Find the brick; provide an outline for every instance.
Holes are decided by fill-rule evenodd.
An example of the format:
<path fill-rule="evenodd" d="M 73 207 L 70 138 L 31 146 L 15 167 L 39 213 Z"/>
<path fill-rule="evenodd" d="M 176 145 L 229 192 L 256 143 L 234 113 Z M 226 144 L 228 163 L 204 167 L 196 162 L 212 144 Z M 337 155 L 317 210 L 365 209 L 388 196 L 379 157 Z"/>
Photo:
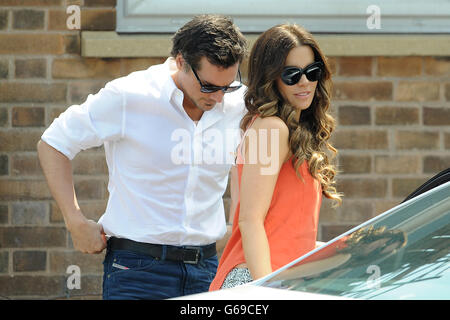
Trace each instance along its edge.
<path fill-rule="evenodd" d="M 46 263 L 47 255 L 45 251 L 15 251 L 13 254 L 13 268 L 14 272 L 21 272 L 42 271 L 46 271 Z"/>
<path fill-rule="evenodd" d="M 386 196 L 387 192 L 387 181 L 384 179 L 364 179 L 361 178 L 357 179 L 343 179 L 339 180 L 337 184 L 337 188 L 339 191 L 344 193 L 344 198 L 382 198 Z"/>
<path fill-rule="evenodd" d="M 400 125 L 419 124 L 419 108 L 409 107 L 386 106 L 384 107 L 376 107 L 375 112 L 375 121 L 376 125 Z"/>
<path fill-rule="evenodd" d="M 323 196 L 321 207 L 320 206 L 319 224 L 336 223 L 340 221 L 340 214 L 339 212 L 341 207 L 333 207 L 333 201 L 324 197 Z"/>
<path fill-rule="evenodd" d="M 45 107 L 14 107 L 12 110 L 12 125 L 15 127 L 41 127 L 45 126 Z"/>
<path fill-rule="evenodd" d="M 96 221 L 103 215 L 106 210 L 107 200 L 97 200 L 93 201 L 87 200 L 86 201 L 80 200 L 79 203 L 80 208 L 86 218 Z M 64 222 L 63 216 L 56 202 L 53 201 L 51 204 L 50 222 L 55 223 L 60 223 Z"/>
<path fill-rule="evenodd" d="M 342 155 L 342 153 L 339 157 L 339 170 L 342 174 L 363 173 L 371 173 L 371 157 L 367 155 Z"/>
<path fill-rule="evenodd" d="M 2 6 L 24 6 L 28 7 L 33 6 L 58 6 L 62 5 L 64 0 L 2 0 Z"/>
<path fill-rule="evenodd" d="M 0 155 L 0 176 L 8 175 L 9 173 L 9 160 L 8 155 Z"/>
<path fill-rule="evenodd" d="M 33 225 L 35 226 L 40 225 L 40 226 L 48 224 L 48 213 L 47 215 L 48 208 L 48 204 L 43 202 L 28 202 L 21 201 L 12 204 L 12 225 Z"/>
<path fill-rule="evenodd" d="M 321 236 L 322 234 L 320 241 L 324 241 L 325 242 L 329 241 L 334 238 L 351 229 L 355 227 L 357 225 L 350 225 L 346 224 L 348 225 L 325 225 L 321 226 Z"/>
<path fill-rule="evenodd" d="M 420 166 L 419 156 L 410 156 L 395 155 L 391 156 L 375 156 L 375 172 L 383 174 L 395 174 L 418 173 Z"/>
<path fill-rule="evenodd" d="M 333 139 L 336 148 L 341 149 L 368 149 L 372 150 L 379 149 L 388 149 L 388 140 L 386 131 L 370 130 L 342 130 L 336 132 Z"/>
<path fill-rule="evenodd" d="M 447 107 L 424 107 L 423 110 L 423 121 L 425 125 L 435 126 L 434 125 L 440 126 L 445 125 L 443 126 L 450 125 L 450 109 L 447 105 Z"/>
<path fill-rule="evenodd" d="M 126 58 L 121 60 L 122 71 L 120 75 L 125 76 L 135 71 L 145 70 L 154 65 L 160 64 L 165 62 L 166 58 Z M 242 70 L 242 65 L 241 68 Z"/>
<path fill-rule="evenodd" d="M 52 54 L 59 55 L 65 53 L 64 37 L 60 34 L 53 34 L 49 33 L 43 34 L 19 34 L 15 33 L 13 34 L 0 34 L 0 54 L 36 54 L 34 55 L 43 54 Z"/>
<path fill-rule="evenodd" d="M 73 173 L 79 175 L 108 175 L 108 169 L 106 161 L 104 154 L 88 153 L 83 153 L 85 154 L 80 154 L 72 161 Z"/>
<path fill-rule="evenodd" d="M 426 156 L 423 160 L 423 169 L 424 173 L 436 174 L 448 168 L 450 168 L 450 156 Z"/>
<path fill-rule="evenodd" d="M 1 147 L 3 152 L 31 151 L 36 151 L 36 145 L 42 135 L 43 130 L 23 131 L 17 129 L 13 129 L 15 130 L 0 131 L 0 135 Z"/>
<path fill-rule="evenodd" d="M 110 8 L 108 9 L 97 9 L 81 10 L 81 29 L 85 31 L 87 30 L 94 31 L 111 31 L 116 29 L 116 12 L 115 8 Z"/>
<path fill-rule="evenodd" d="M 0 248 L 36 248 L 59 247 L 66 247 L 66 232 L 65 228 L 61 227 L 26 226 L 18 227 L 2 227 L 0 229 Z"/>
<path fill-rule="evenodd" d="M 444 133 L 444 145 L 446 149 L 450 149 L 450 133 Z"/>
<path fill-rule="evenodd" d="M 2 295 L 7 296 L 40 296 L 48 299 L 54 296 L 59 296 L 63 295 L 63 289 L 66 288 L 66 280 L 64 276 L 31 275 L 22 275 L 8 276 L 0 276 L 0 286 L 2 289 Z"/>
<path fill-rule="evenodd" d="M 8 125 L 9 121 L 9 114 L 8 109 L 4 108 L 0 108 L 0 127 L 6 127 Z"/>
<path fill-rule="evenodd" d="M 450 75 L 450 58 L 448 57 L 426 57 L 425 60 L 425 74 L 429 75 L 440 76 L 446 76 Z"/>
<path fill-rule="evenodd" d="M 52 9 L 51 8 L 48 12 L 48 30 L 55 31 L 68 31 L 67 24 L 67 19 L 69 16 L 66 12 L 66 10 Z"/>
<path fill-rule="evenodd" d="M 0 30 L 3 30 L 7 28 L 8 26 L 8 11 L 2 10 L 0 10 Z"/>
<path fill-rule="evenodd" d="M 445 84 L 445 97 L 447 101 L 450 101 L 450 83 L 446 83 L 448 84 Z"/>
<path fill-rule="evenodd" d="M 14 176 L 39 176 L 39 177 L 43 176 L 43 172 L 41 168 L 37 154 L 27 154 L 25 155 L 13 155 L 11 158 L 11 175 Z"/>
<path fill-rule="evenodd" d="M 358 224 L 363 222 L 375 216 L 373 210 L 372 202 L 366 201 L 352 200 L 348 200 L 343 202 L 341 212 L 339 216 L 339 220 L 343 222 L 352 222 Z"/>
<path fill-rule="evenodd" d="M 9 82 L 7 83 L 0 83 L 0 102 L 30 102 L 34 103 L 51 102 L 56 103 L 60 102 L 65 103 L 66 99 L 67 85 L 60 83 L 51 84 L 35 83 L 27 83 Z"/>
<path fill-rule="evenodd" d="M 426 178 L 400 178 L 396 179 L 393 179 L 392 185 L 393 197 L 401 198 L 403 199 L 405 198 L 419 187 L 429 179 Z"/>
<path fill-rule="evenodd" d="M 344 76 L 370 76 L 372 72 L 372 57 L 343 57 L 339 59 L 339 75 Z"/>
<path fill-rule="evenodd" d="M 106 85 L 104 81 L 84 81 L 82 82 L 74 82 L 69 84 L 69 94 L 71 103 L 75 104 L 76 103 L 81 103 L 85 102 L 89 94 L 95 94 Z"/>
<path fill-rule="evenodd" d="M 334 92 L 333 97 L 338 100 L 349 100 L 372 101 L 379 101 L 392 100 L 393 94 L 393 86 L 391 82 L 384 81 L 368 82 L 352 82 L 349 81 L 345 82 L 334 82 Z"/>
<path fill-rule="evenodd" d="M 52 76 L 56 79 L 112 79 L 120 76 L 120 60 L 116 59 L 106 59 L 87 58 L 83 59 L 54 59 L 52 67 Z"/>
<path fill-rule="evenodd" d="M 67 107 L 57 107 L 49 108 L 48 121 L 47 119 L 46 127 L 50 125 L 60 114 L 66 110 L 69 106 L 65 106 Z"/>
<path fill-rule="evenodd" d="M 62 274 L 66 274 L 67 267 L 71 265 L 75 265 L 79 266 L 82 274 L 88 274 L 103 273 L 103 267 L 102 263 L 105 255 L 105 251 L 101 254 L 92 254 L 88 255 L 77 251 L 49 251 L 49 267 L 51 273 Z"/>
<path fill-rule="evenodd" d="M 374 201 L 374 207 L 375 215 L 378 215 L 387 211 L 388 210 L 389 210 L 400 204 L 400 201 L 390 200 L 376 200 L 378 201 Z"/>
<path fill-rule="evenodd" d="M 90 179 L 92 180 L 85 180 L 77 181 L 73 184 L 75 184 L 75 191 L 78 199 L 82 200 L 89 199 L 102 199 L 104 196 L 104 181 L 100 180 L 94 180 Z"/>
<path fill-rule="evenodd" d="M 400 101 L 416 101 L 420 102 L 433 101 L 439 100 L 439 82 L 419 82 L 405 81 L 401 81 L 398 85 L 395 95 L 395 100 Z"/>
<path fill-rule="evenodd" d="M 0 79 L 7 79 L 9 74 L 9 62 L 6 60 L 0 60 Z"/>
<path fill-rule="evenodd" d="M 89 7 L 115 7 L 116 5 L 116 0 L 85 0 L 84 2 L 84 6 Z"/>
<path fill-rule="evenodd" d="M 398 150 L 424 150 L 439 149 L 439 132 L 409 131 L 398 131 L 396 134 L 395 145 Z"/>
<path fill-rule="evenodd" d="M 25 30 L 35 30 L 44 28 L 44 23 L 45 13 L 41 10 L 36 10 L 24 9 L 22 10 L 17 10 L 13 11 L 13 23 L 12 25 L 14 29 Z"/>
<path fill-rule="evenodd" d="M 337 74 L 337 66 L 338 64 L 337 59 L 339 58 L 331 57 L 326 57 L 326 60 L 328 64 L 330 71 L 333 76 Z M 247 71 L 248 64 L 245 67 L 245 71 L 246 69 Z M 244 70 L 244 64 L 242 64 L 242 70 L 243 68 Z M 248 63 L 248 59 L 245 59 L 247 62 Z"/>
<path fill-rule="evenodd" d="M 371 123 L 370 109 L 369 107 L 349 106 L 339 106 L 339 116 L 338 120 L 340 125 L 366 125 Z"/>
<path fill-rule="evenodd" d="M 0 204 L 0 224 L 8 224 L 9 222 L 9 209 L 8 205 L 4 204 Z"/>
<path fill-rule="evenodd" d="M 9 201 L 41 200 L 49 200 L 52 198 L 46 182 L 45 181 L 31 180 L 0 180 L 0 200 Z"/>
<path fill-rule="evenodd" d="M 377 76 L 400 77 L 409 77 L 420 76 L 422 72 L 422 57 L 378 57 Z"/>
<path fill-rule="evenodd" d="M 72 54 L 81 55 L 81 42 L 80 35 L 78 34 L 73 35 L 69 34 L 68 35 L 64 35 L 64 39 L 65 51 L 68 54 Z"/>
<path fill-rule="evenodd" d="M 76 5 L 80 6 L 80 7 L 84 5 L 85 0 L 66 0 L 66 6 L 72 5 Z"/>
<path fill-rule="evenodd" d="M 72 300 L 72 299 L 91 300 L 102 300 L 102 291 L 103 275 L 85 275 L 82 273 L 80 285 L 80 289 L 71 289 L 73 290 L 66 289 L 65 295 L 63 299 L 67 299 Z M 67 274 L 66 278 L 69 276 Z"/>
<path fill-rule="evenodd" d="M 15 60 L 15 78 L 45 78 L 46 74 L 47 64 L 46 59 L 30 59 L 26 60 Z"/>
<path fill-rule="evenodd" d="M 0 251 L 0 273 L 8 273 L 9 257 L 9 252 L 5 251 Z"/>

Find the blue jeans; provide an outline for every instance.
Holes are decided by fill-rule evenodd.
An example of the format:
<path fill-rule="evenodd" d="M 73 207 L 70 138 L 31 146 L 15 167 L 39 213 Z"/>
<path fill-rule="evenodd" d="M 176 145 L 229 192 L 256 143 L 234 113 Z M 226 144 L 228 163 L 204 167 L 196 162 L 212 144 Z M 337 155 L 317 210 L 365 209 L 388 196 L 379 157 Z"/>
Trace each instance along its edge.
<path fill-rule="evenodd" d="M 217 270 L 218 260 L 216 255 L 207 259 L 202 259 L 196 264 L 190 264 L 179 262 L 157 259 L 151 256 L 141 254 L 123 250 L 109 250 L 108 247 L 103 264 L 104 265 L 103 286 L 103 300 L 125 299 L 127 300 L 134 299 L 164 299 L 208 291 L 210 284 L 214 278 Z"/>

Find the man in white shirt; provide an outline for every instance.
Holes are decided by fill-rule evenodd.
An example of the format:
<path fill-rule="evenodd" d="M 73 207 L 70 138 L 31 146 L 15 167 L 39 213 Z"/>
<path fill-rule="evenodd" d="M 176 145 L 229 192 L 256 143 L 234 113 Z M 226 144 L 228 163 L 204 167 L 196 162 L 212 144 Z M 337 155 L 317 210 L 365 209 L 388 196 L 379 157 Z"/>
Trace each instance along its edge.
<path fill-rule="evenodd" d="M 54 121 L 42 136 L 38 144 L 39 158 L 51 192 L 60 208 L 76 249 L 85 253 L 99 253 L 107 248 L 104 264 L 103 299 L 161 299 L 207 291 L 217 269 L 216 241 L 224 236 L 226 227 L 222 197 L 227 185 L 229 170 L 234 159 L 233 153 L 239 141 L 239 123 L 245 112 L 243 97 L 245 88 L 240 81 L 239 66 L 246 54 L 246 40 L 229 18 L 215 15 L 200 15 L 190 21 L 174 35 L 171 56 L 166 62 L 112 81 L 94 95 L 89 95 L 84 104 L 71 106 Z M 79 207 L 73 185 L 71 161 L 79 151 L 104 144 L 109 173 L 109 198 L 106 210 L 98 222 L 86 219 Z"/>

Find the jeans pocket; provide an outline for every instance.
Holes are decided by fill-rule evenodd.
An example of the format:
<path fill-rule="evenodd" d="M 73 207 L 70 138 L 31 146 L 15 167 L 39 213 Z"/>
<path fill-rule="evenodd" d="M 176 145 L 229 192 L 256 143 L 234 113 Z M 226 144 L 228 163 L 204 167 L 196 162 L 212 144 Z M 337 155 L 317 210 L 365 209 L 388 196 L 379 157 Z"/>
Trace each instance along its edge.
<path fill-rule="evenodd" d="M 132 252 L 126 251 L 118 250 L 113 252 L 111 259 L 108 261 L 108 265 L 109 273 L 115 275 L 132 271 L 149 271 L 156 262 L 157 260 L 153 257 L 145 255 L 137 254 Z"/>

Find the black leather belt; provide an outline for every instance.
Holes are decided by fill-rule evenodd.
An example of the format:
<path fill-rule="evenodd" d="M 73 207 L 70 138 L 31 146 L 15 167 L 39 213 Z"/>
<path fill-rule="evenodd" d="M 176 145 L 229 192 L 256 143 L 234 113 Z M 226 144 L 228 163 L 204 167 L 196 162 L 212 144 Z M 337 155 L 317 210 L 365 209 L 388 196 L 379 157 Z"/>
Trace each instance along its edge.
<path fill-rule="evenodd" d="M 138 242 L 128 239 L 111 237 L 108 241 L 108 245 L 111 250 L 126 250 L 142 254 L 146 254 L 158 259 L 164 259 L 172 261 L 178 261 L 190 264 L 197 264 L 202 259 L 206 259 L 216 255 L 216 244 L 214 243 L 203 246 L 178 246 L 154 244 Z"/>

